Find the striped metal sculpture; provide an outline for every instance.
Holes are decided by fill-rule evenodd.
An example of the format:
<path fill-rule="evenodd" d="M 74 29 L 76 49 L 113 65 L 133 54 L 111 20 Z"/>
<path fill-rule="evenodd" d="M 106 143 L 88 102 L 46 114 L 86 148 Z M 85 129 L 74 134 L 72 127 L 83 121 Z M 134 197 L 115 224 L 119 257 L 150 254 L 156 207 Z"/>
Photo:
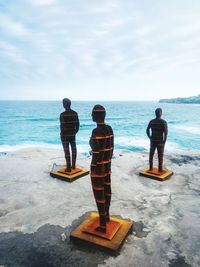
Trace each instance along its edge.
<path fill-rule="evenodd" d="M 153 159 L 155 151 L 157 148 L 158 156 L 158 172 L 161 173 L 163 172 L 163 163 L 164 149 L 167 138 L 168 130 L 167 122 L 165 120 L 161 119 L 162 113 L 162 109 L 160 108 L 158 108 L 155 110 L 156 118 L 150 121 L 146 130 L 147 136 L 149 137 L 150 141 L 150 145 L 149 164 L 149 171 L 152 171 L 153 169 Z"/>
<path fill-rule="evenodd" d="M 113 153 L 114 143 L 114 139 L 112 127 L 104 123 L 106 112 L 104 107 L 100 105 L 95 105 L 92 111 L 92 118 L 94 122 L 96 122 L 97 126 L 92 132 L 90 140 L 90 145 L 92 150 L 91 173 L 91 179 L 93 191 L 95 199 L 99 214 L 99 226 L 95 229 L 101 232 L 106 233 L 106 225 L 110 220 L 109 210 L 110 206 L 111 196 L 111 161 Z"/>
<path fill-rule="evenodd" d="M 71 102 L 69 99 L 65 98 L 64 100 L 63 98 L 63 106 L 66 110 L 60 114 L 60 130 L 61 130 L 60 134 L 63 147 L 65 155 L 66 163 L 66 172 L 71 172 L 71 170 L 76 168 L 77 147 L 76 146 L 76 135 L 79 130 L 79 120 L 77 112 L 71 109 Z M 71 145 L 72 157 L 70 157 L 70 156 L 70 147 Z"/>

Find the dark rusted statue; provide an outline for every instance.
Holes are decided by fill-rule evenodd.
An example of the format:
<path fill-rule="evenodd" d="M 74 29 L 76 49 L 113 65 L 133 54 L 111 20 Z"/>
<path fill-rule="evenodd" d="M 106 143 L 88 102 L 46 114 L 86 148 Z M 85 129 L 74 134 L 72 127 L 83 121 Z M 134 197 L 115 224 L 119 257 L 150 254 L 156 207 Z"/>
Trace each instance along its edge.
<path fill-rule="evenodd" d="M 158 108 L 155 110 L 156 118 L 150 121 L 146 130 L 147 136 L 149 137 L 150 141 L 150 145 L 149 164 L 149 171 L 152 171 L 153 169 L 153 159 L 156 148 L 157 149 L 158 155 L 158 170 L 160 173 L 163 172 L 163 163 L 164 149 L 165 143 L 167 139 L 168 130 L 167 123 L 165 120 L 161 119 L 162 113 L 162 109 L 160 108 Z M 151 133 L 150 131 L 151 129 Z"/>
<path fill-rule="evenodd" d="M 71 172 L 71 170 L 76 168 L 77 147 L 76 146 L 76 135 L 79 130 L 79 119 L 77 114 L 78 113 L 71 109 L 71 102 L 69 99 L 65 98 L 64 100 L 63 98 L 63 106 L 66 110 L 60 114 L 60 119 L 61 139 L 65 155 L 66 163 L 66 172 Z M 72 161 L 70 155 L 70 150 L 69 145 L 71 145 L 72 159 Z"/>
<path fill-rule="evenodd" d="M 106 225 L 110 220 L 109 210 L 110 206 L 111 196 L 111 161 L 113 153 L 114 143 L 114 139 L 112 127 L 104 123 L 106 112 L 104 107 L 100 105 L 95 105 L 92 111 L 92 118 L 95 123 L 96 121 L 97 127 L 92 131 L 92 135 L 90 139 L 90 145 L 92 150 L 91 173 L 91 179 L 93 191 L 99 214 L 99 226 L 95 229 L 101 232 L 106 233 Z"/>

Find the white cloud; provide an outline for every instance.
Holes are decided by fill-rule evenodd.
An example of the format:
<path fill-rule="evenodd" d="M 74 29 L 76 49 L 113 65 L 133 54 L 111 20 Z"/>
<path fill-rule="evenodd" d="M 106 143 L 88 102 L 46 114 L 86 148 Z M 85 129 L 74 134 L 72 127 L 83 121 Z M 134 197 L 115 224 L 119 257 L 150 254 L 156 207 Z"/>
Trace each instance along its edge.
<path fill-rule="evenodd" d="M 100 38 L 106 35 L 108 32 L 107 30 L 95 30 L 93 33 L 95 36 Z"/>
<path fill-rule="evenodd" d="M 155 26 L 153 25 L 144 25 L 144 26 L 137 28 L 135 32 L 137 35 L 144 36 L 152 34 L 155 30 Z"/>
<path fill-rule="evenodd" d="M 35 37 L 36 38 L 35 45 L 40 49 L 42 49 L 42 51 L 48 53 L 53 52 L 53 46 L 52 41 L 51 41 L 47 38 L 49 37 L 44 34 L 36 34 Z"/>
<path fill-rule="evenodd" d="M 44 5 L 51 5 L 57 2 L 55 1 L 57 0 L 30 0 L 33 5 L 43 6 Z"/>
<path fill-rule="evenodd" d="M 106 22 L 102 24 L 104 25 L 101 26 L 108 28 L 115 28 L 125 24 L 127 21 L 127 19 L 117 18 L 108 18 L 110 19 Z"/>
<path fill-rule="evenodd" d="M 13 20 L 13 19 L 6 15 L 2 14 L 0 14 L 0 28 L 2 28 L 5 32 L 15 36 L 27 36 L 29 33 L 28 29 L 22 23 L 18 21 Z"/>
<path fill-rule="evenodd" d="M 0 43 L 1 67 L 4 71 L 6 77 L 8 78 L 10 62 L 17 63 L 12 65 L 12 69 L 19 81 L 26 76 L 30 84 L 36 80 L 48 89 L 49 84 L 68 84 L 68 88 L 74 88 L 73 83 L 77 82 L 76 87 L 78 92 L 80 86 L 86 88 L 99 87 L 112 90 L 110 95 L 122 86 L 129 95 L 136 96 L 131 90 L 133 84 L 142 90 L 136 94 L 147 97 L 144 93 L 146 87 L 151 87 L 152 91 L 157 95 L 162 93 L 158 89 L 163 86 L 163 79 L 165 79 L 165 87 L 175 86 L 187 88 L 197 87 L 200 83 L 200 79 L 196 72 L 200 67 L 200 55 L 199 51 L 200 37 L 199 20 L 197 16 L 189 18 L 183 6 L 179 17 L 179 0 L 173 0 L 177 3 L 173 6 L 156 1 L 153 6 L 147 1 L 135 1 L 129 0 L 125 1 L 113 0 L 109 1 L 73 0 L 67 1 L 53 0 L 16 0 L 11 3 L 5 2 L 5 13 L 0 15 L 0 32 L 2 41 Z M 9 78 L 6 83 L 9 85 Z M 165 93 L 170 94 L 170 90 Z M 21 67 L 17 68 L 18 63 Z"/>
<path fill-rule="evenodd" d="M 0 49 L 6 50 L 9 51 L 15 51 L 16 49 L 17 48 L 13 45 L 3 40 L 0 40 Z"/>
<path fill-rule="evenodd" d="M 22 64 L 25 65 L 29 65 L 29 62 L 20 55 L 20 53 L 16 53 L 10 52 L 7 51 L 5 54 L 8 58 L 16 63 Z"/>
<path fill-rule="evenodd" d="M 106 2 L 99 4 L 89 7 L 88 11 L 90 12 L 88 13 L 95 13 L 93 14 L 104 13 L 108 13 L 112 11 L 112 10 L 117 8 L 118 7 L 119 7 L 118 3 L 116 1 L 115 3 L 111 1 L 110 2 Z"/>
<path fill-rule="evenodd" d="M 28 62 L 23 56 L 19 49 L 15 46 L 7 42 L 3 41 L 0 40 L 0 56 L 8 59 L 16 63 L 23 64 L 21 65 L 26 65 L 30 64 Z"/>

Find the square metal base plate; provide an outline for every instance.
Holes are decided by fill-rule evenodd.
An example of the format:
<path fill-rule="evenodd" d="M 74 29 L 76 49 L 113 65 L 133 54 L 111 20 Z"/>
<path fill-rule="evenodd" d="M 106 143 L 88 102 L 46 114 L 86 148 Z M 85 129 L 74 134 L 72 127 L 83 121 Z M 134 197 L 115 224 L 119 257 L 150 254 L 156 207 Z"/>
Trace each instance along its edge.
<path fill-rule="evenodd" d="M 83 232 L 91 234 L 99 237 L 104 238 L 108 240 L 112 240 L 112 239 L 119 229 L 121 225 L 120 222 L 115 221 L 111 219 L 110 222 L 107 223 L 106 229 L 106 233 L 101 232 L 96 230 L 96 229 L 99 225 L 99 216 L 95 214 L 91 219 L 91 223 L 85 226 L 85 229 L 84 227 Z"/>
<path fill-rule="evenodd" d="M 54 177 L 52 178 L 57 178 L 68 182 L 72 182 L 79 178 L 80 178 L 89 174 L 89 171 L 85 170 L 84 168 L 78 167 L 70 172 L 66 172 L 65 169 L 66 168 L 58 168 L 55 164 L 52 170 L 51 169 L 50 176 Z"/>
<path fill-rule="evenodd" d="M 70 235 L 70 239 L 74 242 L 81 245 L 88 246 L 97 247 L 95 248 L 101 249 L 107 252 L 114 254 L 118 253 L 124 242 L 129 233 L 131 233 L 133 225 L 133 221 L 121 219 L 114 217 L 110 217 L 110 226 L 108 226 L 107 233 L 96 233 L 97 231 L 95 229 L 98 224 L 99 216 L 97 212 L 92 212 L 77 228 L 72 231 Z M 112 230 L 112 226 L 114 226 L 113 229 L 115 230 Z"/>
<path fill-rule="evenodd" d="M 157 168 L 153 168 L 152 172 L 151 170 L 150 172 L 148 168 L 145 169 L 139 172 L 139 175 L 147 177 L 153 179 L 161 181 L 163 181 L 169 178 L 173 175 L 173 172 L 170 171 L 165 169 L 163 172 L 159 172 Z"/>

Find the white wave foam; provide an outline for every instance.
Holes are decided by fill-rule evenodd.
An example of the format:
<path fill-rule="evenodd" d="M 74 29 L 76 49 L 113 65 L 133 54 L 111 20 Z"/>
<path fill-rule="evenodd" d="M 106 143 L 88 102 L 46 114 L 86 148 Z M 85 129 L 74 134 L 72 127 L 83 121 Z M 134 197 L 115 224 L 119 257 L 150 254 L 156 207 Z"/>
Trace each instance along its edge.
<path fill-rule="evenodd" d="M 171 127 L 174 129 L 180 131 L 188 132 L 188 133 L 196 135 L 200 135 L 200 126 L 195 126 L 179 125 L 175 125 Z"/>
<path fill-rule="evenodd" d="M 84 144 L 86 145 L 78 144 L 77 147 L 78 153 L 85 153 L 83 154 L 88 153 L 90 153 L 88 152 L 92 149 L 89 147 L 89 143 L 88 145 Z"/>
<path fill-rule="evenodd" d="M 167 141 L 165 146 L 165 150 L 167 154 L 170 154 L 172 152 L 180 152 L 184 150 L 185 150 L 185 149 L 176 143 L 171 141 Z"/>
<path fill-rule="evenodd" d="M 132 147 L 143 149 L 146 151 L 148 151 L 150 147 L 150 143 L 148 139 L 148 138 L 131 137 L 131 136 L 127 137 L 123 136 L 125 137 L 116 137 L 115 140 L 115 148 L 116 150 L 117 146 L 122 146 L 127 148 L 127 150 L 129 150 L 131 146 Z M 10 152 L 31 148 L 43 148 L 50 149 L 63 150 L 63 148 L 61 144 L 51 144 L 39 142 L 40 143 L 28 142 L 30 143 L 25 143 L 14 145 L 0 145 L 0 153 L 3 152 Z M 182 147 L 176 143 L 171 141 L 167 141 L 165 149 L 166 153 L 169 154 L 174 151 L 177 153 L 181 152 L 186 150 L 186 148 Z M 77 147 L 78 153 L 85 154 L 89 153 L 91 149 L 89 145 L 90 144 L 78 144 Z"/>
<path fill-rule="evenodd" d="M 128 150 L 128 147 L 135 147 L 142 148 L 147 151 L 149 150 L 150 146 L 150 140 L 149 142 L 148 138 L 130 137 L 119 137 L 115 139 L 115 144 L 118 145 L 126 146 Z M 166 142 L 165 151 L 168 155 L 169 154 L 174 151 L 179 152 L 185 150 L 185 149 L 176 143 L 171 141 L 168 141 Z"/>
<path fill-rule="evenodd" d="M 123 136 L 125 137 L 119 137 L 115 138 L 115 144 L 118 145 L 128 146 L 144 148 L 144 149 L 148 149 L 149 147 L 149 142 L 147 138 L 146 139 L 144 138 L 134 137 L 128 136 L 130 137 Z"/>
<path fill-rule="evenodd" d="M 58 149 L 62 149 L 62 146 L 61 145 L 53 144 L 41 143 L 43 142 L 39 143 L 35 143 L 29 142 L 31 143 L 23 143 L 15 145 L 0 145 L 0 152 L 10 152 L 19 150 L 23 149 L 32 148 L 36 148 L 34 147 L 38 148 L 40 147 L 47 148 Z"/>
<path fill-rule="evenodd" d="M 50 144 L 41 142 L 37 143 L 31 142 L 27 142 L 29 143 L 23 143 L 15 145 L 0 145 L 0 152 L 12 152 L 24 149 L 33 148 L 45 148 L 50 149 L 63 150 L 63 148 L 61 144 Z M 78 144 L 77 147 L 78 152 L 81 153 L 89 153 L 90 149 L 89 144 L 87 145 Z"/>

